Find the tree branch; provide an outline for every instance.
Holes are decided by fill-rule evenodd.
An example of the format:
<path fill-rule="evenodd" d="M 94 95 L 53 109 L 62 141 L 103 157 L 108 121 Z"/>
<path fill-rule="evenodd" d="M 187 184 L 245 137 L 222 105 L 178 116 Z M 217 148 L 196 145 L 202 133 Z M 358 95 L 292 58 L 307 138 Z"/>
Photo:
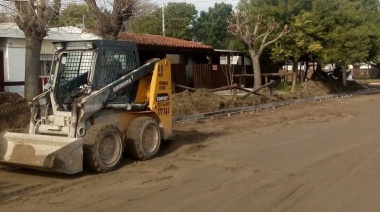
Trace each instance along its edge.
<path fill-rule="evenodd" d="M 279 35 L 270 41 L 263 44 L 261 46 L 259 50 L 259 54 L 261 54 L 264 49 L 268 46 L 272 44 L 278 40 L 285 35 L 290 33 L 290 30 L 287 25 L 285 25 L 283 31 L 279 33 Z"/>
<path fill-rule="evenodd" d="M 91 12 L 95 15 L 99 30 L 101 36 L 106 39 L 117 39 L 118 34 L 122 29 L 125 21 L 129 19 L 133 16 L 133 9 L 138 0 L 114 0 L 112 7 L 112 11 L 110 15 L 101 11 L 97 4 L 95 0 L 85 0 L 85 1 L 89 7 Z"/>

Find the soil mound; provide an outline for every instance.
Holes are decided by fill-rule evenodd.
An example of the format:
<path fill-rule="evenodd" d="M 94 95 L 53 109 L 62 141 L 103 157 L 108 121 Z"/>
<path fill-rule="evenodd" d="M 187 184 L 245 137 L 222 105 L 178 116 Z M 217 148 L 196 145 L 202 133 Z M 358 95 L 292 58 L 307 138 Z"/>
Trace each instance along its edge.
<path fill-rule="evenodd" d="M 223 97 L 210 92 L 204 89 L 200 89 L 192 93 L 187 90 L 183 92 L 179 93 L 173 95 L 173 115 L 187 115 L 215 111 L 221 108 L 225 104 L 226 98 Z"/>
<path fill-rule="evenodd" d="M 240 99 L 234 100 L 229 96 L 223 96 L 210 92 L 206 89 L 200 89 L 192 93 L 187 90 L 173 95 L 173 116 L 184 115 L 189 115 L 193 114 L 217 111 L 222 109 L 226 109 L 238 107 L 242 107 L 281 101 L 317 96 L 321 96 L 330 94 L 339 93 L 364 89 L 364 87 L 354 81 L 347 81 L 347 88 L 339 81 L 332 78 L 321 81 L 309 81 L 299 85 L 294 93 L 287 91 L 279 90 L 275 91 L 273 96 L 270 95 L 270 91 L 266 88 L 261 90 L 259 96 L 252 95 L 245 99 Z"/>
<path fill-rule="evenodd" d="M 274 97 L 268 97 L 267 95 L 257 96 L 252 96 L 245 99 L 239 99 L 235 100 L 230 97 L 232 96 L 223 96 L 210 92 L 206 89 L 200 89 L 194 92 L 190 92 L 187 90 L 183 92 L 174 94 L 173 97 L 173 116 L 184 115 L 188 115 L 200 113 L 211 112 L 230 108 L 250 106 L 276 101 L 279 100 Z"/>
<path fill-rule="evenodd" d="M 0 92 L 0 132 L 7 130 L 10 131 L 19 131 L 25 129 L 29 123 L 30 111 L 29 107 L 26 102 L 21 96 L 16 93 Z"/>
<path fill-rule="evenodd" d="M 294 93 L 297 95 L 302 98 L 315 96 L 319 96 L 331 94 L 338 93 L 353 91 L 354 91 L 366 88 L 354 81 L 347 81 L 347 87 L 343 86 L 343 84 L 339 81 L 332 78 L 329 78 L 324 81 L 308 81 L 302 84 L 302 86 Z"/>

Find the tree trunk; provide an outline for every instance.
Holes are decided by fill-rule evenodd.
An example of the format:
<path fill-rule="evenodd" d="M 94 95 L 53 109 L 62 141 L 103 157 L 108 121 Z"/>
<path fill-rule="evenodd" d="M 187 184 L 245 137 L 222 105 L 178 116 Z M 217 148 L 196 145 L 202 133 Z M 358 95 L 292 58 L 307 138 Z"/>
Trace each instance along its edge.
<path fill-rule="evenodd" d="M 260 56 L 254 53 L 251 53 L 250 52 L 253 63 L 254 82 L 254 84 L 253 88 L 255 89 L 259 88 L 262 84 L 261 71 L 259 57 Z"/>
<path fill-rule="evenodd" d="M 35 96 L 39 94 L 39 81 L 40 83 L 39 76 L 41 71 L 40 62 L 40 57 L 41 47 L 43 39 L 30 36 L 26 35 L 25 38 L 26 42 L 25 65 L 25 80 L 24 95 L 26 100 L 28 101 L 32 100 Z"/>
<path fill-rule="evenodd" d="M 293 73 L 292 86 L 291 92 L 294 92 L 295 90 L 295 88 L 298 76 L 298 60 L 294 59 L 293 62 L 293 71 L 292 69 Z"/>
<path fill-rule="evenodd" d="M 342 69 L 342 82 L 345 87 L 347 86 L 347 79 L 346 66 L 343 66 Z"/>
<path fill-rule="evenodd" d="M 302 67 L 300 71 L 300 75 L 301 75 L 300 77 L 300 81 L 298 82 L 303 83 L 306 75 L 306 69 L 305 65 L 302 65 Z"/>

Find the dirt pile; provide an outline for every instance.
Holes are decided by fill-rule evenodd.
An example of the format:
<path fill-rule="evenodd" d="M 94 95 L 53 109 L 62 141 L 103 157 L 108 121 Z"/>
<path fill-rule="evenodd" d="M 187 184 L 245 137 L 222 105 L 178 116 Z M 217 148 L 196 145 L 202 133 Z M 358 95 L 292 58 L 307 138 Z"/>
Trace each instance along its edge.
<path fill-rule="evenodd" d="M 19 131 L 26 128 L 29 122 L 30 115 L 30 111 L 29 107 L 26 102 L 21 96 L 16 93 L 0 92 L 0 132 L 7 130 L 12 131 Z"/>
<path fill-rule="evenodd" d="M 205 89 L 200 89 L 194 92 L 186 91 L 179 93 L 173 95 L 173 112 L 174 116 L 183 115 L 188 115 L 200 113 L 211 112 L 224 109 L 239 107 L 251 106 L 275 101 L 279 100 L 275 97 L 271 97 L 268 95 L 255 96 L 253 95 L 245 99 L 239 99 L 235 100 L 230 96 L 223 96 L 212 93 Z M 269 91 L 264 90 L 263 93 L 269 93 Z"/>
<path fill-rule="evenodd" d="M 225 104 L 226 98 L 222 97 L 203 89 L 200 89 L 193 93 L 187 90 L 183 92 L 179 93 L 173 95 L 173 115 L 187 115 L 201 113 L 206 112 L 215 111 L 221 108 Z"/>
<path fill-rule="evenodd" d="M 324 81 L 308 81 L 304 83 L 296 90 L 295 94 L 295 98 L 302 98 L 315 96 L 319 96 L 337 93 L 360 90 L 360 89 L 364 89 L 364 87 L 356 82 L 354 81 L 347 81 L 347 87 L 343 86 L 343 85 L 340 81 L 330 78 L 329 78 Z"/>
<path fill-rule="evenodd" d="M 294 93 L 285 90 L 276 90 L 273 96 L 270 95 L 269 89 L 263 89 L 258 93 L 262 94 L 258 96 L 252 95 L 245 99 L 238 98 L 237 100 L 233 100 L 230 96 L 222 96 L 212 93 L 205 89 L 200 89 L 195 92 L 184 91 L 173 95 L 173 112 L 174 116 L 187 115 L 209 112 L 230 108 L 250 106 L 267 103 L 317 96 L 321 96 L 331 94 L 363 89 L 364 87 L 354 81 L 347 81 L 347 87 L 343 86 L 341 82 L 334 79 L 328 79 L 324 81 L 308 81 L 297 87 Z"/>

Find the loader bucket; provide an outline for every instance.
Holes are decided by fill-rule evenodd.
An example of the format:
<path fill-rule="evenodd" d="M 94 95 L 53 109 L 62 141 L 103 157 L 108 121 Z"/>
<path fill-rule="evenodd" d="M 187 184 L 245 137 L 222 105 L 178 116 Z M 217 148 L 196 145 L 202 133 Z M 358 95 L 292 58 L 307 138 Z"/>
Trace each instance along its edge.
<path fill-rule="evenodd" d="M 83 143 L 82 138 L 72 138 L 56 136 L 15 133 L 6 132 L 0 135 L 0 163 L 12 166 L 24 167 L 46 171 L 70 174 L 81 172 L 83 169 Z"/>

